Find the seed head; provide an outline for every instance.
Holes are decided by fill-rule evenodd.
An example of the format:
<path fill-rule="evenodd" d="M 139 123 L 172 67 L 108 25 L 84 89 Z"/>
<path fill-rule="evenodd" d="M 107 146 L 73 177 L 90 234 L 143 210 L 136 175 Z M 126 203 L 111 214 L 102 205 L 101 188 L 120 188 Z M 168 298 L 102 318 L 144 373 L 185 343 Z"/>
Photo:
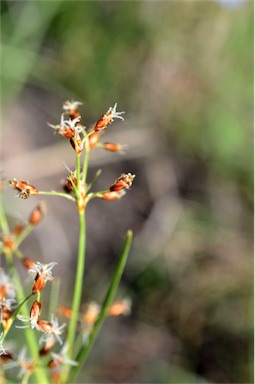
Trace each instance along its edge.
<path fill-rule="evenodd" d="M 55 318 L 53 316 L 50 322 L 45 320 L 38 320 L 37 325 L 45 334 L 44 335 L 41 339 L 41 341 L 46 342 L 53 336 L 55 337 L 55 338 L 59 343 L 61 345 L 63 344 L 62 340 L 60 337 L 60 336 L 63 332 L 64 327 L 65 329 L 66 324 L 59 325 L 58 320 Z"/>
<path fill-rule="evenodd" d="M 40 223 L 43 218 L 44 215 L 46 211 L 46 207 L 45 203 L 41 202 L 32 212 L 29 218 L 29 223 L 32 225 L 36 225 Z"/>
<path fill-rule="evenodd" d="M 124 120 L 124 119 L 121 115 L 125 113 L 126 112 L 118 112 L 116 111 L 117 105 L 117 103 L 115 103 L 114 107 L 110 107 L 106 113 L 98 120 L 95 127 L 95 131 L 99 131 L 105 129 L 109 123 L 110 125 L 114 120 L 114 118 L 118 118 L 122 120 Z"/>
<path fill-rule="evenodd" d="M 123 150 L 125 146 L 125 145 L 118 144 L 109 142 L 106 142 L 102 144 L 103 148 L 108 151 L 113 152 L 123 152 Z"/>
<path fill-rule="evenodd" d="M 110 186 L 109 190 L 112 191 L 119 191 L 123 189 L 128 189 L 130 188 L 135 177 L 135 175 L 133 175 L 130 173 L 126 174 L 124 173 Z"/>
<path fill-rule="evenodd" d="M 51 125 L 53 124 L 48 123 L 49 126 L 54 129 L 56 133 L 58 133 L 64 137 L 68 139 L 71 139 L 75 137 L 75 132 L 79 133 L 83 131 L 85 127 L 79 124 L 81 117 L 79 116 L 73 119 L 65 120 L 64 117 L 64 112 L 61 116 L 61 119 L 60 124 L 56 125 Z"/>
<path fill-rule="evenodd" d="M 37 262 L 32 269 L 29 270 L 30 273 L 36 273 L 36 276 L 34 281 L 34 285 L 32 289 L 32 292 L 40 291 L 44 288 L 47 281 L 49 280 L 53 280 L 52 272 L 51 271 L 53 267 L 58 263 L 54 262 L 47 264 L 42 264 L 38 262 Z"/>
<path fill-rule="evenodd" d="M 30 195 L 31 194 L 38 194 L 38 190 L 32 185 L 29 182 L 21 180 L 18 180 L 15 178 L 11 180 L 9 180 L 9 183 L 10 187 L 14 188 L 19 191 L 19 194 L 17 196 L 21 197 L 19 198 L 27 199 Z"/>
<path fill-rule="evenodd" d="M 65 113 L 68 113 L 71 119 L 74 119 L 81 115 L 78 113 L 78 107 L 84 103 L 77 101 L 73 101 L 73 100 L 71 101 L 65 101 L 63 105 L 63 111 L 64 109 Z"/>
<path fill-rule="evenodd" d="M 40 302 L 36 300 L 33 304 L 30 311 L 30 322 L 36 323 L 38 322 L 41 311 L 41 304 Z"/>

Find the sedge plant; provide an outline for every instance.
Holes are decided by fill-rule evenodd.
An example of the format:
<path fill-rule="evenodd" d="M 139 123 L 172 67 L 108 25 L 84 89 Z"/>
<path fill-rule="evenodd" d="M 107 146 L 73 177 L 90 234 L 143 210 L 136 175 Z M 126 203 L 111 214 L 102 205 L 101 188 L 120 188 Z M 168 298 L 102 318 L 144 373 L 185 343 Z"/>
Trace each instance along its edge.
<path fill-rule="evenodd" d="M 89 202 L 98 198 L 110 201 L 122 198 L 132 185 L 135 175 L 128 173 L 123 173 L 104 190 L 93 192 L 93 183 L 100 174 L 99 170 L 91 182 L 87 177 L 90 153 L 96 146 L 112 152 L 123 151 L 123 145 L 101 141 L 101 136 L 104 130 L 117 118 L 123 120 L 123 112 L 117 112 L 117 104 L 109 108 L 88 131 L 83 124 L 79 108 L 82 103 L 75 101 L 66 101 L 63 105 L 63 112 L 60 119 L 60 123 L 56 125 L 48 124 L 56 133 L 62 136 L 70 142 L 75 154 L 75 170 L 69 170 L 62 191 L 43 191 L 26 181 L 14 179 L 7 180 L 9 186 L 17 190 L 17 196 L 22 199 L 26 199 L 33 195 L 37 196 L 46 195 L 68 199 L 73 203 L 79 218 L 79 228 L 78 249 L 75 280 L 72 303 L 69 307 L 57 304 L 55 299 L 50 300 L 48 312 L 51 318 L 42 318 L 42 294 L 47 281 L 53 281 L 56 263 L 54 260 L 45 265 L 38 260 L 24 255 L 20 247 L 24 240 L 41 221 L 45 214 L 45 203 L 40 202 L 31 213 L 26 224 L 17 223 L 12 229 L 2 205 L 0 205 L 1 243 L 1 254 L 5 261 L 5 268 L 0 268 L 0 319 L 1 323 L 0 340 L 0 351 L 1 371 L 0 382 L 38 383 L 73 383 L 83 366 L 104 321 L 107 316 L 117 316 L 130 313 L 130 301 L 127 297 L 114 302 L 116 292 L 125 267 L 132 240 L 132 230 L 127 231 L 124 245 L 104 299 L 101 305 L 94 302 L 87 303 L 85 310 L 81 311 L 82 297 L 82 291 L 84 284 L 86 245 L 86 209 Z M 20 263 L 32 277 L 29 289 L 23 283 L 16 263 Z M 26 348 L 15 344 L 15 332 L 21 332 L 21 328 L 24 332 Z M 57 316 L 64 318 L 64 322 L 60 325 Z M 2 189 L 5 182 L 1 182 Z"/>

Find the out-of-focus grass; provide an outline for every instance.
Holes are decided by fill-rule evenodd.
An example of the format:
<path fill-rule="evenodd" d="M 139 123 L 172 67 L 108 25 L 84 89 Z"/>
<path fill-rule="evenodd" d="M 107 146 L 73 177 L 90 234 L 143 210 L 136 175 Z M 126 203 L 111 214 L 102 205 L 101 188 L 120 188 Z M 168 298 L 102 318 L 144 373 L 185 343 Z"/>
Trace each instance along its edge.
<path fill-rule="evenodd" d="M 2 1 L 1 28 L 2 52 L 1 67 L 2 103 L 6 117 L 18 105 L 27 106 L 24 115 L 30 114 L 30 106 L 46 108 L 45 119 L 58 114 L 60 105 L 66 98 L 82 99 L 88 120 L 93 121 L 116 101 L 127 113 L 127 123 L 143 135 L 151 137 L 159 150 L 151 156 L 148 141 L 141 157 L 139 153 L 123 165 L 136 169 L 137 179 L 132 191 L 134 198 L 132 206 L 122 204 L 123 214 L 114 221 L 112 212 L 108 215 L 102 204 L 94 215 L 90 236 L 93 250 L 94 242 L 101 246 L 100 255 L 106 249 L 104 257 L 91 264 L 88 280 L 89 290 L 96 296 L 103 289 L 112 260 L 111 255 L 117 251 L 115 230 L 132 217 L 136 217 L 137 237 L 135 249 L 123 281 L 123 291 L 132 295 L 134 304 L 132 317 L 119 323 L 120 332 L 114 337 L 115 324 L 104 333 L 84 373 L 84 381 L 141 382 L 252 382 L 251 344 L 253 339 L 252 326 L 252 238 L 253 174 L 252 170 L 253 76 L 253 4 L 249 1 L 232 8 L 222 6 L 216 2 L 133 1 Z M 4 136 L 10 142 L 19 137 L 21 128 L 28 142 L 32 135 L 20 118 Z M 34 136 L 48 135 L 40 127 L 46 122 L 37 122 Z M 119 166 L 113 163 L 107 169 L 113 177 Z M 125 354 L 119 354 L 124 349 L 117 335 L 122 334 L 125 341 Z M 59 213 L 67 213 L 69 209 L 55 206 Z M 119 216 L 120 209 L 117 205 L 114 212 Z M 98 283 L 98 273 L 103 275 Z"/>

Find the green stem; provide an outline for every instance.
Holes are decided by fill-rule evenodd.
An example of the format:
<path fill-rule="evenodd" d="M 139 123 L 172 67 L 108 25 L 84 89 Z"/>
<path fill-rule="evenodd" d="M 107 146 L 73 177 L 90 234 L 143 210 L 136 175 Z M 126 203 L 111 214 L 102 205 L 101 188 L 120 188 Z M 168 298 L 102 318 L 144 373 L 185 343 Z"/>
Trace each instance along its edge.
<path fill-rule="evenodd" d="M 7 220 L 6 215 L 3 208 L 2 201 L 0 201 L 0 224 L 2 228 L 3 233 L 9 234 L 9 228 Z"/>
<path fill-rule="evenodd" d="M 89 160 L 89 156 L 90 152 L 89 148 L 86 148 L 85 151 L 83 166 L 83 170 L 82 179 L 83 184 L 85 184 L 87 177 L 87 173 Z"/>
<path fill-rule="evenodd" d="M 86 238 L 86 224 L 85 215 L 82 211 L 80 214 L 79 212 L 80 227 L 79 246 L 78 253 L 77 268 L 75 282 L 74 293 L 72 307 L 72 316 L 69 325 L 67 337 L 67 347 L 68 345 L 67 357 L 71 359 L 73 351 L 74 345 L 74 341 L 77 324 L 78 319 L 82 293 L 83 282 L 83 278 L 85 266 L 85 260 Z M 68 366 L 63 375 L 67 377 L 68 373 Z"/>
<path fill-rule="evenodd" d="M 77 182 L 77 186 L 78 196 L 80 193 L 80 156 L 81 158 L 80 154 L 77 154 L 76 152 L 76 174 Z"/>
<path fill-rule="evenodd" d="M 102 171 L 101 169 L 98 169 L 96 173 L 91 181 L 87 186 L 87 193 L 88 193 L 94 183 L 99 176 L 101 175 Z"/>
<path fill-rule="evenodd" d="M 54 191 L 40 191 L 37 193 L 41 195 L 45 195 L 58 196 L 63 197 L 69 200 L 74 201 L 75 201 L 74 197 L 65 193 L 58 192 Z"/>
<path fill-rule="evenodd" d="M 69 383 L 73 382 L 76 377 L 81 369 L 86 360 L 99 332 L 101 328 L 105 318 L 107 315 L 108 309 L 114 298 L 121 278 L 126 264 L 132 240 L 133 234 L 130 229 L 127 233 L 123 249 L 121 254 L 117 265 L 111 282 L 103 303 L 102 308 L 99 314 L 92 331 L 90 335 L 87 343 L 83 349 L 81 349 L 76 359 L 79 365 L 72 368 L 69 378 Z"/>
<path fill-rule="evenodd" d="M 24 229 L 17 237 L 15 241 L 15 247 L 18 248 L 19 246 L 24 240 L 31 232 L 33 230 L 34 226 L 30 224 L 28 224 Z"/>
<path fill-rule="evenodd" d="M 12 326 L 13 323 L 17 316 L 17 315 L 23 306 L 33 295 L 33 293 L 32 293 L 27 297 L 26 297 L 18 307 L 12 314 L 8 321 L 8 327 L 4 329 L 3 336 L 1 338 L 1 343 L 3 343 L 9 331 Z"/>

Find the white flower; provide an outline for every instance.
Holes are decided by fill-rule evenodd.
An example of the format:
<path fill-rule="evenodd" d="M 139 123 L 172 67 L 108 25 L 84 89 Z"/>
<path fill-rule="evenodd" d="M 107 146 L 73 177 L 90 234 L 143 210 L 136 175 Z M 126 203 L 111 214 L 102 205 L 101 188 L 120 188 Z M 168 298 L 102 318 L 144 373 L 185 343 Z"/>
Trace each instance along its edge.
<path fill-rule="evenodd" d="M 64 345 L 61 350 L 59 354 L 52 352 L 51 353 L 52 359 L 55 363 L 60 364 L 65 364 L 73 366 L 78 366 L 78 362 L 75 361 L 68 358 L 67 357 L 67 344 L 64 344 Z"/>
<path fill-rule="evenodd" d="M 33 274 L 34 273 L 44 277 L 44 279 L 49 280 L 53 280 L 52 272 L 51 271 L 54 266 L 58 264 L 56 262 L 52 262 L 48 264 L 43 264 L 39 262 L 37 262 L 36 264 L 35 262 L 34 268 L 29 270 L 29 273 Z"/>
<path fill-rule="evenodd" d="M 23 326 L 17 325 L 14 327 L 19 328 L 21 329 L 24 328 L 32 328 L 32 329 L 36 328 L 38 330 L 43 332 L 43 331 L 37 324 L 37 320 L 33 318 L 31 318 L 23 317 L 22 315 L 18 314 L 16 318 L 22 322 L 28 322 L 31 324 L 27 325 L 21 325 Z"/>
<path fill-rule="evenodd" d="M 63 344 L 62 340 L 60 336 L 63 332 L 63 330 L 66 326 L 66 324 L 59 325 L 58 320 L 52 316 L 51 322 L 46 321 L 42 320 L 38 320 L 37 325 L 40 329 L 40 330 L 44 332 L 44 335 L 41 337 L 40 342 L 46 342 L 53 336 L 54 336 L 61 346 Z"/>
<path fill-rule="evenodd" d="M 75 125 L 80 122 L 81 117 L 79 116 L 73 119 L 65 120 L 63 122 L 64 126 L 66 129 L 70 129 L 79 133 L 83 131 L 84 129 L 85 128 L 81 125 Z"/>
<path fill-rule="evenodd" d="M 116 104 L 115 102 L 114 107 L 110 107 L 106 113 L 107 116 L 111 116 L 112 119 L 117 118 L 118 118 L 124 121 L 124 119 L 121 115 L 125 113 L 124 111 L 120 112 L 117 112 L 116 110 L 117 106 L 117 102 Z"/>
<path fill-rule="evenodd" d="M 74 100 L 70 101 L 65 101 L 63 105 L 63 110 L 67 112 L 69 112 L 73 110 L 76 110 L 78 107 L 79 106 L 83 104 L 84 103 L 77 101 L 73 101 Z"/>

